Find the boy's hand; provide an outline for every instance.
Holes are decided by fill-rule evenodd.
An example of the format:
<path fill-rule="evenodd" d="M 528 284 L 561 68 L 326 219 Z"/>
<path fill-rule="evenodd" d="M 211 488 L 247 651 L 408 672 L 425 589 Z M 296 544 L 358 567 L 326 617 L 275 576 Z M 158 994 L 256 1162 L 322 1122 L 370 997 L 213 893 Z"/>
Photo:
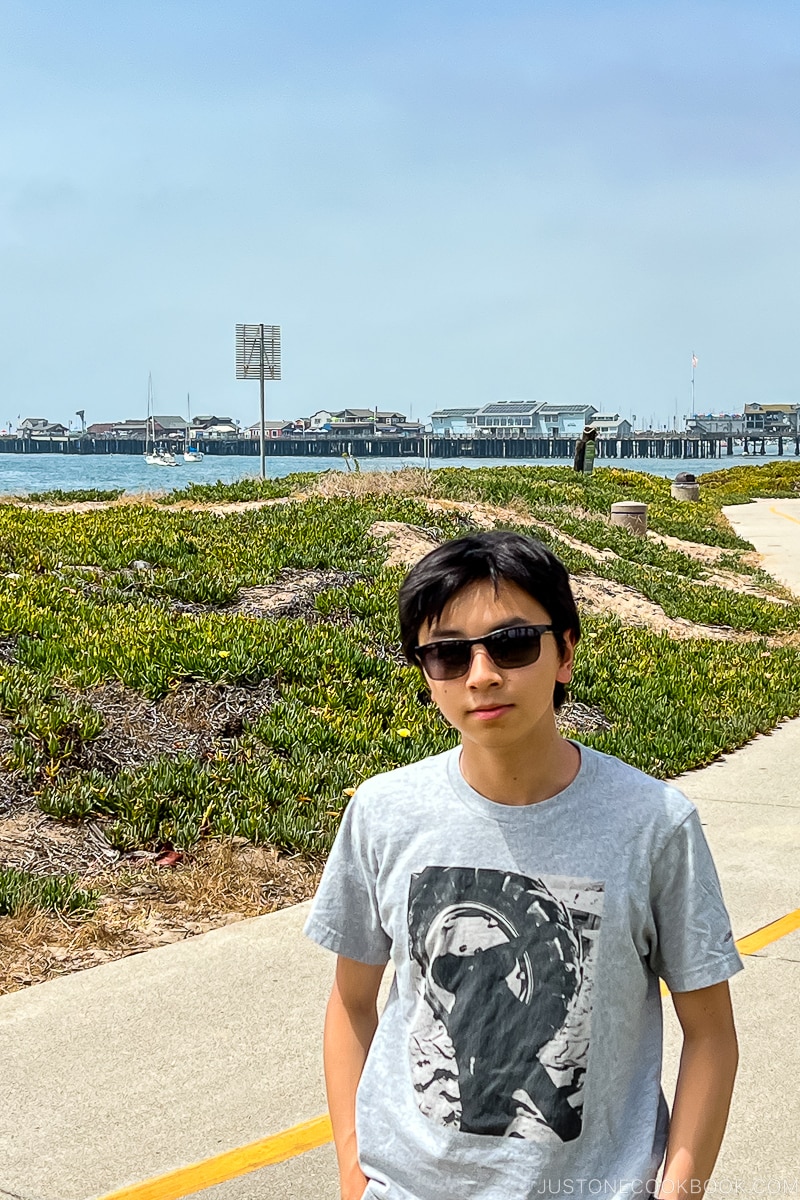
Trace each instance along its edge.
<path fill-rule="evenodd" d="M 369 1181 L 359 1168 L 354 1168 L 348 1175 L 347 1179 L 341 1178 L 341 1200 L 362 1200 Z"/>
<path fill-rule="evenodd" d="M 378 1022 L 377 999 L 385 966 L 365 964 L 340 955 L 337 959 L 336 976 L 327 1009 L 324 1036 L 324 1060 L 329 1109 L 333 1131 L 339 1169 L 342 1200 L 362 1200 L 369 1181 L 360 1168 L 356 1135 L 355 1108 L 357 1088 Z"/>

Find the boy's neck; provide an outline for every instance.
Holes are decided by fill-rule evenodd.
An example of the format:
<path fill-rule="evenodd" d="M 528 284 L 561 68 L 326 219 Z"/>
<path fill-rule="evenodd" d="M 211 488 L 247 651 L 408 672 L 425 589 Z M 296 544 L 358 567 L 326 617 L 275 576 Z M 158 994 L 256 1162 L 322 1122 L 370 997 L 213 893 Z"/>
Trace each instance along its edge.
<path fill-rule="evenodd" d="M 557 795 L 573 782 L 580 768 L 581 754 L 576 746 L 561 736 L 554 725 L 547 735 L 533 742 L 529 740 L 525 745 L 488 748 L 469 740 L 463 740 L 459 764 L 462 776 L 473 789 L 486 798 L 498 803 L 513 806 L 525 806 L 535 804 Z"/>

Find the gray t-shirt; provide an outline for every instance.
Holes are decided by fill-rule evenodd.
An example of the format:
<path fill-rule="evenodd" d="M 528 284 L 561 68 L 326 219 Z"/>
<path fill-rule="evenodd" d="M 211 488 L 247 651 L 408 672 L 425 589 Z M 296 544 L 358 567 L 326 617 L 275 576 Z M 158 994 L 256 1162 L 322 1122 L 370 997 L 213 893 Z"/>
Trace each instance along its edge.
<path fill-rule="evenodd" d="M 509 806 L 490 801 L 470 787 L 460 773 L 458 748 L 373 778 L 361 786 L 347 807 L 304 933 L 337 954 L 371 964 L 394 963 L 396 975 L 357 1090 L 357 1139 L 369 1200 L 523 1200 L 546 1195 L 638 1195 L 650 1189 L 665 1150 L 669 1115 L 660 1085 L 662 1022 L 659 976 L 676 992 L 719 984 L 741 969 L 717 876 L 695 808 L 680 792 L 607 755 L 580 745 L 581 765 L 575 780 L 558 795 L 531 806 Z"/>

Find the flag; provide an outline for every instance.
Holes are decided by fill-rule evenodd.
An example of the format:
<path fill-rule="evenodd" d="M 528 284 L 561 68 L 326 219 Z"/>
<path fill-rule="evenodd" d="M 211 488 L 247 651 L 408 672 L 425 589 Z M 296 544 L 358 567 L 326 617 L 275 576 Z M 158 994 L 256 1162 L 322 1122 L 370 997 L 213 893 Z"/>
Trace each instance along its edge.
<path fill-rule="evenodd" d="M 693 352 L 692 357 L 692 369 L 694 370 L 697 366 L 698 365 L 698 361 L 697 357 Z"/>

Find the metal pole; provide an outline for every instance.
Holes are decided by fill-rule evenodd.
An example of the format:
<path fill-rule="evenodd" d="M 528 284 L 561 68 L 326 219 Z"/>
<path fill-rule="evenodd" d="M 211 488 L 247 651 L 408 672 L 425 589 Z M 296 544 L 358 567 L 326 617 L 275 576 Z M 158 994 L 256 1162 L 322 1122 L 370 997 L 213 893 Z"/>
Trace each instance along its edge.
<path fill-rule="evenodd" d="M 265 462 L 265 347 L 264 323 L 260 323 L 260 330 L 260 475 L 261 481 L 265 480 L 266 475 Z"/>

